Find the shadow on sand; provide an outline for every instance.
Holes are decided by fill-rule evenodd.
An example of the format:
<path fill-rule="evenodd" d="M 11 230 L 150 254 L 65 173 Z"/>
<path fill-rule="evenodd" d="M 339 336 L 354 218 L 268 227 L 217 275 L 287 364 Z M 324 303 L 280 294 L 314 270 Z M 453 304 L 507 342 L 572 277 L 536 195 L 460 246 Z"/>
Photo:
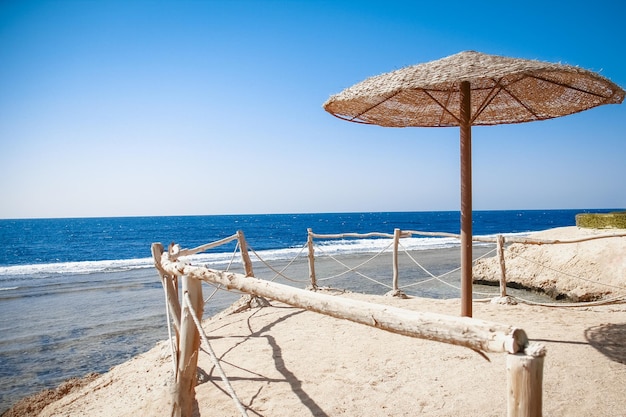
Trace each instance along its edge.
<path fill-rule="evenodd" d="M 585 330 L 585 337 L 589 343 L 593 347 L 613 361 L 621 363 L 626 365 L 626 323 L 616 324 L 609 323 L 591 327 Z"/>

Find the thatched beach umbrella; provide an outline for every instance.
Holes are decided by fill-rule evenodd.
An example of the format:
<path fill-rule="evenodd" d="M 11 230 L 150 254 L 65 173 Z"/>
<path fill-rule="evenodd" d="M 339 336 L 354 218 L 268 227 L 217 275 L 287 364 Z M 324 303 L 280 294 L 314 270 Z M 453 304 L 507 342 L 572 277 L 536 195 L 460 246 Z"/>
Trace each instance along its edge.
<path fill-rule="evenodd" d="M 468 50 L 439 60 L 408 67 L 367 79 L 329 98 L 323 106 L 326 110 L 339 118 L 353 122 L 391 127 L 436 127 L 459 126 L 461 147 L 461 316 L 472 316 L 472 202 L 471 179 L 471 126 L 519 123 L 553 118 L 575 113 L 604 104 L 622 103 L 625 91 L 609 80 L 593 72 L 572 66 L 489 55 Z"/>

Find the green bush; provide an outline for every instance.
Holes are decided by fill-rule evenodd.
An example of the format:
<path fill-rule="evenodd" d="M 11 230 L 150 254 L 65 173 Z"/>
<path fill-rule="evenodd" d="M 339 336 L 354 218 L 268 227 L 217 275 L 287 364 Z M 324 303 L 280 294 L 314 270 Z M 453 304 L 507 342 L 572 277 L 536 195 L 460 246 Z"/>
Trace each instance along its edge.
<path fill-rule="evenodd" d="M 586 228 L 593 228 L 598 229 L 613 228 L 626 229 L 626 210 L 621 212 L 601 213 L 581 213 L 576 215 L 576 226 Z"/>

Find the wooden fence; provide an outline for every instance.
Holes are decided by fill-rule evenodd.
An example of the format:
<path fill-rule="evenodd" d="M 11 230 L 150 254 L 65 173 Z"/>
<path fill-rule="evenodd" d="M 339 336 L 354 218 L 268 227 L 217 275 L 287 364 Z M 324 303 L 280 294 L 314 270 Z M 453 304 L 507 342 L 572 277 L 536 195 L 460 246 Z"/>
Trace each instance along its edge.
<path fill-rule="evenodd" d="M 364 238 L 380 237 L 393 239 L 392 276 L 392 289 L 388 294 L 394 296 L 404 296 L 398 287 L 399 279 L 398 257 L 399 249 L 399 242 L 401 238 L 407 238 L 416 235 L 442 237 L 450 237 L 460 239 L 460 235 L 442 232 L 405 231 L 395 228 L 393 234 L 374 232 L 361 234 L 357 233 L 329 234 L 316 234 L 310 227 L 307 231 L 307 239 L 310 285 L 312 289 L 317 289 L 317 279 L 315 271 L 315 250 L 314 239 L 323 239 L 327 240 L 332 239 L 359 238 L 366 239 Z"/>
<path fill-rule="evenodd" d="M 443 232 L 431 232 L 395 229 L 393 234 L 374 232 L 361 234 L 355 233 L 333 234 L 316 234 L 310 227 L 307 231 L 307 241 L 310 285 L 312 289 L 317 289 L 317 279 L 315 271 L 315 250 L 314 239 L 323 240 L 353 238 L 364 238 L 380 237 L 393 239 L 392 272 L 392 290 L 387 294 L 394 296 L 404 296 L 399 286 L 399 277 L 398 260 L 400 239 L 415 236 L 448 237 L 460 240 L 460 235 Z M 575 239 L 551 240 L 499 235 L 493 236 L 475 236 L 471 239 L 475 242 L 491 243 L 495 244 L 500 267 L 499 284 L 500 298 L 507 299 L 506 287 L 507 283 L 504 251 L 506 244 L 517 243 L 532 245 L 570 244 L 599 239 L 617 237 L 626 237 L 626 233 L 614 233 L 612 234 L 598 235 Z"/>
<path fill-rule="evenodd" d="M 243 233 L 239 232 L 229 238 L 192 249 L 182 249 L 173 243 L 166 252 L 160 243 L 152 244 L 152 255 L 164 289 L 168 315 L 168 327 L 170 320 L 174 323 L 175 336 L 170 338 L 173 344 L 173 360 L 175 371 L 175 384 L 172 393 L 172 416 L 191 416 L 195 393 L 195 377 L 202 330 L 199 324 L 203 313 L 202 281 L 220 285 L 226 289 L 240 291 L 263 300 L 267 298 L 312 311 L 412 337 L 432 340 L 466 347 L 479 352 L 507 353 L 507 381 L 509 394 L 507 408 L 509 417 L 540 417 L 542 413 L 542 388 L 544 349 L 542 345 L 530 344 L 524 330 L 512 326 L 465 317 L 457 317 L 425 312 L 419 312 L 364 302 L 296 288 L 255 278 Z M 194 266 L 179 257 L 196 254 L 238 238 L 245 274 L 214 270 L 201 266 Z M 310 273 L 314 278 L 314 264 L 310 263 Z M 182 295 L 178 287 L 179 277 L 182 284 Z M 401 232 L 397 231 L 394 236 L 407 236 Z M 244 408 L 239 405 L 242 415 L 246 415 Z"/>

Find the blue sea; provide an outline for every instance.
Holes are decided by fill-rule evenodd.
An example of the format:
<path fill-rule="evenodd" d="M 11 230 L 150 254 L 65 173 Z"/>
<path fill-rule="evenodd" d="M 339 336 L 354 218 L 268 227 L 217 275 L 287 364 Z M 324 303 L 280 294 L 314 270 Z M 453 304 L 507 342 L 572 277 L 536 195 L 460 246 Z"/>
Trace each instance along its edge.
<path fill-rule="evenodd" d="M 0 401 L 1 413 L 21 398 L 46 388 L 52 388 L 69 378 L 93 372 L 106 372 L 109 368 L 153 347 L 156 342 L 166 338 L 165 311 L 160 280 L 153 266 L 150 249 L 152 242 L 176 242 L 187 249 L 230 236 L 240 230 L 244 232 L 249 246 L 266 260 L 285 263 L 300 253 L 307 240 L 307 228 L 319 234 L 360 233 L 377 232 L 393 234 L 394 229 L 434 232 L 460 233 L 460 215 L 458 211 L 396 212 L 243 215 L 103 218 L 25 219 L 0 220 Z M 520 234 L 557 227 L 575 225 L 575 214 L 585 212 L 606 212 L 614 210 L 580 210 L 543 210 L 475 211 L 473 215 L 473 235 Z M 324 242 L 324 253 L 346 256 L 377 251 L 386 244 L 380 239 L 346 239 Z M 402 242 L 409 250 L 448 249 L 458 247 L 458 241 L 449 238 L 413 237 Z M 233 257 L 234 243 L 209 251 L 203 259 L 217 269 L 227 266 Z M 221 292 L 206 305 L 205 318 L 229 306 L 240 295 Z M 454 292 L 436 297 L 458 297 Z"/>

